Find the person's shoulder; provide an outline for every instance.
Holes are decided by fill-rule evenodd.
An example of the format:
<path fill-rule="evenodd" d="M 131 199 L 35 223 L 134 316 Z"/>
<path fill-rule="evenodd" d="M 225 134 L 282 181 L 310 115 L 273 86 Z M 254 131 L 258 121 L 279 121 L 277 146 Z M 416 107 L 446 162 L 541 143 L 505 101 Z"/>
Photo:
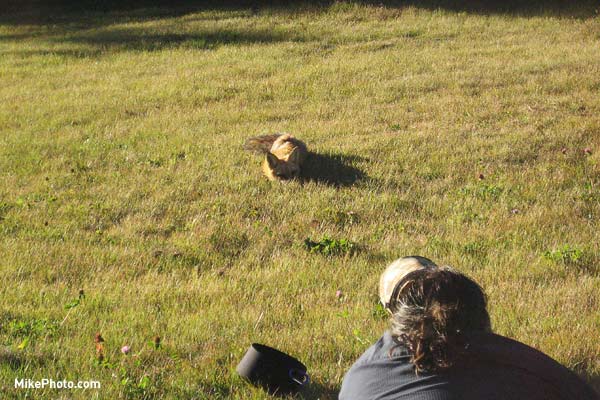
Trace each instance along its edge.
<path fill-rule="evenodd" d="M 400 354 L 403 354 L 404 350 L 395 343 L 390 333 L 386 332 L 358 358 L 347 372 L 344 377 L 339 395 L 339 400 L 357 400 L 377 398 L 389 383 L 386 376 L 403 364 L 401 360 L 398 360 Z"/>
<path fill-rule="evenodd" d="M 339 396 L 339 400 L 387 400 L 403 398 L 410 396 L 415 399 L 448 399 L 446 380 L 439 376 L 424 374 L 417 375 L 414 370 L 414 366 L 410 361 L 410 355 L 406 347 L 395 341 L 388 331 L 379 340 L 366 350 L 363 354 L 352 366 L 345 375 Z"/>
<path fill-rule="evenodd" d="M 356 366 L 384 360 L 385 361 L 391 361 L 410 357 L 406 347 L 396 342 L 389 331 L 386 331 L 380 338 L 361 355 L 353 365 Z"/>
<path fill-rule="evenodd" d="M 531 382 L 536 381 L 552 387 L 552 390 L 566 398 L 589 399 L 598 399 L 594 391 L 574 373 L 546 354 L 526 344 L 510 338 L 491 333 L 472 336 L 467 354 L 475 362 L 489 367 L 494 366 L 519 372 L 523 375 L 529 376 Z"/>
<path fill-rule="evenodd" d="M 531 363 L 531 367 L 555 369 L 561 371 L 569 371 L 567 369 L 549 356 L 529 345 L 507 337 L 492 333 L 473 335 L 470 341 L 470 350 L 480 356 L 484 358 L 494 359 L 507 364 L 515 363 L 519 365 L 523 365 L 523 361 L 527 361 Z"/>

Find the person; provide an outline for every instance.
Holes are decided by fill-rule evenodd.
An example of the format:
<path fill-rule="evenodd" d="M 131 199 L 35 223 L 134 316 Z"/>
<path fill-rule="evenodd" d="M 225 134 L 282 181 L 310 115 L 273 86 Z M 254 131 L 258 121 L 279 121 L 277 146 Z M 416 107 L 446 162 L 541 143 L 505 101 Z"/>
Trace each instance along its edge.
<path fill-rule="evenodd" d="M 451 267 L 439 267 L 429 259 L 415 256 L 402 258 L 391 264 L 381 276 L 379 286 L 380 300 L 391 315 L 391 328 L 356 361 L 344 377 L 339 395 L 339 400 L 393 400 L 397 399 L 416 400 L 518 400 L 599 400 L 594 390 L 570 371 L 543 353 L 524 344 L 492 332 L 485 293 L 477 283 Z"/>

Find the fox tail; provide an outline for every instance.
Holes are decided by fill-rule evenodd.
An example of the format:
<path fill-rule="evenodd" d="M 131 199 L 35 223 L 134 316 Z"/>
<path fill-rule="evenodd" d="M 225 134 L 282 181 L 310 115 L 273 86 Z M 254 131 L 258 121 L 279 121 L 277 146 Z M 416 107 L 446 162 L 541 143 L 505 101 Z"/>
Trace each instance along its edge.
<path fill-rule="evenodd" d="M 253 137 L 248 139 L 244 145 L 243 148 L 248 151 L 263 154 L 269 152 L 272 146 L 275 141 L 281 134 L 274 134 L 270 135 L 265 135 Z"/>

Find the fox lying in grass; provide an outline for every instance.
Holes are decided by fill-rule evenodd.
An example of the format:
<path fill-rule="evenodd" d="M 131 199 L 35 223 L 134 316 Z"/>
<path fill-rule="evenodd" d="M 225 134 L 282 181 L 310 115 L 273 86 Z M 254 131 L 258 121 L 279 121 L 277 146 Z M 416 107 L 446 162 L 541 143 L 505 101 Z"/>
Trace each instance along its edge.
<path fill-rule="evenodd" d="M 265 158 L 262 164 L 262 170 L 266 177 L 271 180 L 287 180 L 299 177 L 302 164 L 306 158 L 308 151 L 306 145 L 301 141 L 289 134 L 275 134 L 259 136 L 248 139 L 244 146 L 246 150 L 257 152 L 265 154 Z"/>

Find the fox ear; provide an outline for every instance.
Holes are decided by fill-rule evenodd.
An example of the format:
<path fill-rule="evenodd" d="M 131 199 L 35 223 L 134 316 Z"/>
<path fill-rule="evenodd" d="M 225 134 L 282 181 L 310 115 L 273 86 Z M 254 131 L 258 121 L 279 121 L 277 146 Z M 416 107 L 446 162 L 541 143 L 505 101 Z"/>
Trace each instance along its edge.
<path fill-rule="evenodd" d="M 273 154 L 269 152 L 267 154 L 266 152 L 266 157 L 268 164 L 270 168 L 274 168 L 278 165 L 279 161 L 279 159 Z"/>

